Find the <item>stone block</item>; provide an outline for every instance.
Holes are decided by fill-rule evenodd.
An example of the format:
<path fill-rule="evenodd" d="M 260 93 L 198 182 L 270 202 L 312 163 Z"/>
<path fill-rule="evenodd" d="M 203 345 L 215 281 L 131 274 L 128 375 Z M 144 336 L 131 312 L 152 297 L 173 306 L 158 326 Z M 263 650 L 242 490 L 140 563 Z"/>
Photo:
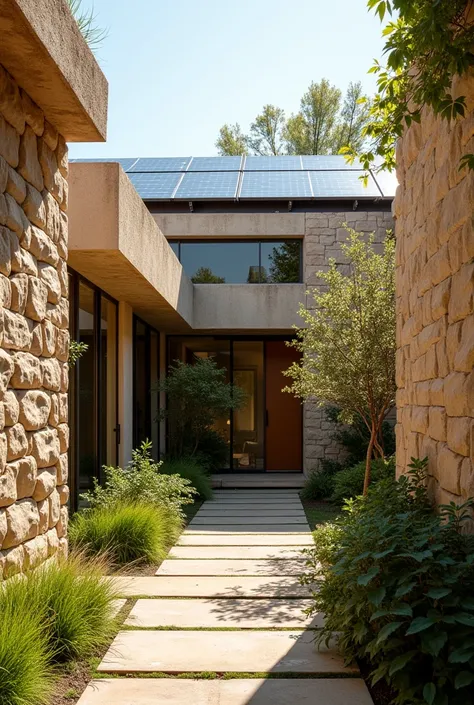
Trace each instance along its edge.
<path fill-rule="evenodd" d="M 23 426 L 20 422 L 10 427 L 7 427 L 5 431 L 8 446 L 7 455 L 7 461 L 9 462 L 25 456 L 28 450 L 28 440 Z"/>
<path fill-rule="evenodd" d="M 411 426 L 413 431 L 424 434 L 428 432 L 428 407 L 420 406 L 412 406 L 411 422 Z"/>
<path fill-rule="evenodd" d="M 438 479 L 442 488 L 457 495 L 460 495 L 460 479 L 461 465 L 463 457 L 455 453 L 444 443 L 438 444 Z"/>
<path fill-rule="evenodd" d="M 5 509 L 0 509 L 0 546 L 2 546 L 4 538 L 7 532 L 7 524 L 6 513 Z M 1 572 L 0 575 L 1 577 Z"/>
<path fill-rule="evenodd" d="M 7 527 L 7 532 L 2 545 L 3 550 L 17 546 L 35 537 L 38 533 L 39 521 L 39 515 L 36 503 L 33 499 L 25 499 L 17 502 L 6 509 Z"/>
<path fill-rule="evenodd" d="M 436 379 L 430 382 L 430 403 L 435 406 L 444 406 L 444 379 Z"/>
<path fill-rule="evenodd" d="M 13 357 L 14 371 L 11 380 L 11 385 L 18 389 L 36 389 L 42 387 L 42 368 L 40 360 L 30 353 L 18 352 Z"/>
<path fill-rule="evenodd" d="M 17 313 L 5 309 L 3 312 L 3 347 L 12 350 L 25 351 L 29 349 L 31 342 L 31 336 L 28 323 L 25 317 Z"/>
<path fill-rule="evenodd" d="M 13 390 L 6 390 L 3 395 L 4 412 L 5 422 L 5 426 L 13 426 L 18 422 L 19 418 L 19 405 L 17 397 Z"/>
<path fill-rule="evenodd" d="M 7 507 L 13 504 L 17 499 L 16 478 L 15 469 L 8 465 L 7 465 L 2 473 L 0 473 L 0 507 Z"/>
<path fill-rule="evenodd" d="M 461 495 L 466 499 L 474 497 L 474 466 L 469 458 L 464 458 L 461 466 L 460 481 Z M 0 537 L 1 535 L 1 528 L 0 530 Z"/>
<path fill-rule="evenodd" d="M 49 503 L 48 498 L 37 502 L 37 506 L 39 515 L 39 519 L 38 534 L 45 535 L 49 528 Z"/>
<path fill-rule="evenodd" d="M 10 230 L 4 227 L 0 226 L 0 273 L 8 278 L 11 272 L 11 235 Z"/>
<path fill-rule="evenodd" d="M 63 362 L 67 362 L 69 357 L 69 350 L 70 338 L 69 331 L 64 329 L 56 329 L 57 333 L 56 338 L 56 356 L 59 360 Z"/>
<path fill-rule="evenodd" d="M 51 357 L 55 355 L 56 347 L 57 329 L 49 320 L 45 319 L 42 323 L 43 347 L 43 353 L 44 357 Z"/>
<path fill-rule="evenodd" d="M 58 394 L 50 392 L 49 393 L 51 401 L 51 408 L 49 417 L 48 422 L 50 426 L 57 427 L 59 423 L 59 399 Z"/>
<path fill-rule="evenodd" d="M 474 262 L 463 265 L 459 271 L 454 274 L 452 278 L 451 291 L 448 313 L 450 323 L 461 320 L 473 313 L 474 279 Z"/>
<path fill-rule="evenodd" d="M 39 162 L 42 171 L 44 186 L 53 195 L 56 190 L 55 176 L 58 171 L 58 166 L 55 152 L 51 150 L 44 139 L 38 139 L 38 149 L 37 151 Z"/>
<path fill-rule="evenodd" d="M 57 430 L 53 428 L 47 427 L 47 428 L 31 433 L 32 454 L 36 460 L 38 468 L 50 468 L 58 462 L 60 454 Z"/>
<path fill-rule="evenodd" d="M 56 526 L 56 530 L 59 538 L 65 537 L 67 535 L 68 521 L 68 510 L 66 506 L 61 506 L 60 511 L 60 517 L 58 522 Z"/>
<path fill-rule="evenodd" d="M 32 129 L 37 136 L 42 136 L 44 129 L 44 115 L 42 111 L 23 89 L 20 89 L 21 99 L 26 122 Z"/>
<path fill-rule="evenodd" d="M 65 452 L 60 455 L 58 462 L 56 465 L 57 477 L 57 481 L 58 485 L 63 485 L 67 483 L 68 479 L 68 454 Z"/>
<path fill-rule="evenodd" d="M 444 407 L 440 406 L 433 406 L 429 408 L 429 426 L 428 433 L 431 438 L 438 441 L 446 441 L 446 411 Z"/>
<path fill-rule="evenodd" d="M 19 152 L 19 160 L 18 171 L 25 180 L 34 187 L 37 191 L 41 192 L 44 186 L 43 175 L 40 163 L 38 157 L 38 139 L 31 127 L 27 126 L 21 138 Z"/>
<path fill-rule="evenodd" d="M 14 359 L 12 354 L 0 348 L 0 393 L 3 394 L 5 393 L 12 377 L 14 373 Z"/>
<path fill-rule="evenodd" d="M 6 188 L 6 192 L 12 196 L 17 203 L 20 207 L 24 201 L 26 197 L 26 184 L 24 180 L 18 172 L 13 168 L 8 166 L 8 172 Z"/>
<path fill-rule="evenodd" d="M 26 456 L 9 464 L 14 469 L 16 476 L 16 484 L 17 498 L 20 499 L 30 497 L 32 496 L 36 485 L 37 467 L 35 459 L 31 456 Z"/>
<path fill-rule="evenodd" d="M 462 323 L 462 328 L 460 344 L 458 349 L 454 357 L 454 370 L 462 372 L 470 372 L 474 367 L 474 313 L 471 313 Z"/>
<path fill-rule="evenodd" d="M 17 84 L 7 71 L 0 65 L 0 112 L 12 127 L 21 135 L 25 129 L 25 115 L 19 88 Z"/>
<path fill-rule="evenodd" d="M 55 267 L 49 264 L 41 262 L 38 265 L 38 273 L 40 278 L 46 286 L 47 292 L 47 300 L 51 303 L 59 303 L 61 296 L 61 287 L 58 274 Z"/>
<path fill-rule="evenodd" d="M 450 449 L 457 454 L 470 457 L 471 430 L 473 422 L 473 418 L 463 417 L 454 417 L 452 418 L 448 417 L 447 422 L 447 443 Z"/>
<path fill-rule="evenodd" d="M 60 485 L 57 487 L 57 491 L 59 496 L 61 506 L 66 505 L 68 505 L 67 504 L 69 500 L 69 494 L 70 496 L 69 487 L 66 485 Z"/>
<path fill-rule="evenodd" d="M 11 282 L 7 277 L 0 273 L 0 307 L 11 308 Z"/>
<path fill-rule="evenodd" d="M 45 121 L 44 126 L 43 139 L 49 148 L 53 151 L 55 151 L 58 145 L 59 135 L 56 129 L 46 120 Z"/>
<path fill-rule="evenodd" d="M 57 533 L 55 528 L 51 528 L 46 534 L 48 542 L 48 556 L 52 556 L 56 554 L 59 548 L 59 541 Z"/>
<path fill-rule="evenodd" d="M 65 422 L 66 424 L 68 421 L 68 397 L 67 393 L 62 393 L 58 395 L 59 407 L 59 422 L 61 423 Z"/>
<path fill-rule="evenodd" d="M 19 574 L 23 571 L 24 565 L 24 548 L 21 544 L 8 550 L 3 550 L 3 576 L 5 580 Z"/>
<path fill-rule="evenodd" d="M 69 446 L 69 427 L 67 423 L 63 423 L 57 426 L 60 449 L 60 453 L 67 453 Z"/>
<path fill-rule="evenodd" d="M 51 400 L 48 394 L 42 390 L 35 389 L 18 392 L 18 397 L 20 409 L 19 421 L 27 431 L 37 430 L 47 425 L 48 420 L 51 408 Z"/>
<path fill-rule="evenodd" d="M 24 314 L 26 305 L 28 290 L 28 275 L 21 273 L 13 275 L 10 279 L 11 290 L 11 310 L 22 315 Z"/>
<path fill-rule="evenodd" d="M 444 339 L 439 341 L 436 345 L 436 373 L 438 377 L 442 378 L 446 377 L 449 373 L 449 367 L 446 349 L 446 343 Z"/>
<path fill-rule="evenodd" d="M 38 273 L 35 258 L 26 250 L 18 245 L 18 240 L 15 234 L 12 232 L 12 242 L 15 246 L 15 249 L 12 248 L 11 266 L 13 272 L 24 273 L 33 276 L 37 276 Z"/>
<path fill-rule="evenodd" d="M 59 205 L 53 196 L 48 191 L 44 190 L 42 194 L 46 212 L 46 221 L 45 232 L 56 244 L 59 240 L 60 232 L 60 210 Z"/>
<path fill-rule="evenodd" d="M 31 319 L 39 322 L 43 321 L 46 315 L 46 309 L 48 294 L 48 289 L 44 282 L 39 277 L 29 276 L 28 295 L 25 310 L 27 316 Z"/>
<path fill-rule="evenodd" d="M 52 493 L 48 496 L 49 508 L 49 530 L 56 526 L 60 518 L 61 499 L 59 491 L 55 488 Z"/>
<path fill-rule="evenodd" d="M 48 557 L 48 543 L 46 537 L 43 535 L 39 535 L 29 541 L 28 541 L 23 545 L 24 553 L 24 570 L 32 570 L 46 561 Z"/>
<path fill-rule="evenodd" d="M 31 336 L 31 344 L 29 350 L 30 353 L 34 355 L 40 357 L 43 353 L 43 333 L 41 323 L 28 319 L 28 323 Z"/>
<path fill-rule="evenodd" d="M 57 482 L 56 469 L 55 467 L 49 467 L 38 471 L 35 488 L 33 495 L 33 498 L 37 501 L 43 500 L 50 496 L 53 491 L 56 487 Z"/>
<path fill-rule="evenodd" d="M 60 283 L 61 291 L 61 295 L 67 298 L 69 293 L 69 282 L 66 261 L 60 258 L 57 265 L 57 270 Z"/>
<path fill-rule="evenodd" d="M 469 416 L 472 412 L 472 405 L 469 409 L 468 390 L 468 376 L 460 372 L 453 372 L 445 378 L 444 393 L 445 406 L 448 416 L 455 417 Z"/>
<path fill-rule="evenodd" d="M 61 368 L 60 364 L 56 358 L 44 358 L 41 362 L 43 373 L 43 385 L 45 389 L 56 392 L 62 391 L 61 388 Z"/>
<path fill-rule="evenodd" d="M 6 215 L 5 225 L 19 237 L 23 236 L 25 232 L 29 227 L 29 223 L 24 212 L 13 197 L 8 193 L 4 194 L 7 212 Z"/>
<path fill-rule="evenodd" d="M 450 369 L 454 369 L 454 361 L 460 344 L 462 327 L 462 321 L 456 323 L 450 324 L 447 329 L 446 338 L 446 350 Z"/>
<path fill-rule="evenodd" d="M 59 258 L 57 250 L 54 244 L 48 236 L 40 229 L 36 227 L 31 227 L 31 237 L 30 252 L 35 256 L 37 260 L 56 266 Z"/>
<path fill-rule="evenodd" d="M 15 129 L 6 121 L 0 112 L 0 155 L 6 160 L 8 164 L 14 168 L 18 167 L 19 158 L 20 136 Z"/>
<path fill-rule="evenodd" d="M 451 279 L 447 278 L 432 289 L 431 296 L 431 313 L 433 320 L 436 320 L 448 313 L 450 293 Z"/>
<path fill-rule="evenodd" d="M 62 211 L 60 212 L 59 231 L 59 237 L 57 245 L 59 255 L 65 260 L 67 260 L 68 254 L 68 224 L 67 215 Z"/>
<path fill-rule="evenodd" d="M 5 159 L 0 155 L 0 193 L 2 194 L 6 191 L 9 175 L 9 166 Z"/>
<path fill-rule="evenodd" d="M 52 304 L 48 303 L 46 311 L 46 317 L 55 325 L 59 328 L 63 329 L 67 329 L 69 324 L 69 309 L 68 300 L 62 297 L 58 304 Z"/>
<path fill-rule="evenodd" d="M 29 183 L 27 185 L 27 196 L 23 204 L 24 211 L 29 221 L 39 228 L 44 229 L 46 225 L 46 210 L 41 191 L 36 188 Z"/>

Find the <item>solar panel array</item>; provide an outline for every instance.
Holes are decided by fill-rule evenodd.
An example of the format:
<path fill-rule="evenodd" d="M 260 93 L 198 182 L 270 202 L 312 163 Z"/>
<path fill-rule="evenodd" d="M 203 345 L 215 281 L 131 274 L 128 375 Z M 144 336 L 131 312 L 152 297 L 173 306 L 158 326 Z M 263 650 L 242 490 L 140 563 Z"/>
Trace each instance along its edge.
<path fill-rule="evenodd" d="M 127 173 L 140 196 L 145 200 L 279 200 L 356 199 L 393 199 L 397 183 L 395 175 L 374 170 L 364 171 L 358 161 L 349 165 L 341 155 L 313 155 L 289 156 L 245 156 L 162 158 L 89 159 L 76 161 L 96 161 L 119 162 Z M 368 177 L 366 186 L 362 179 L 365 173 Z"/>

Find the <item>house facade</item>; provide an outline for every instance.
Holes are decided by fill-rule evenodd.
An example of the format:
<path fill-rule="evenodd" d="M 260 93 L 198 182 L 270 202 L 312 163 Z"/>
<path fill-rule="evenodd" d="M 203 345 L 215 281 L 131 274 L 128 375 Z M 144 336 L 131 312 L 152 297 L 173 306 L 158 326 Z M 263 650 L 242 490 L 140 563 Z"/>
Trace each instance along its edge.
<path fill-rule="evenodd" d="M 210 357 L 226 371 L 226 378 L 246 389 L 246 406 L 216 421 L 215 428 L 229 449 L 219 471 L 235 473 L 301 473 L 310 471 L 321 458 L 338 459 L 342 452 L 333 439 L 334 426 L 317 405 L 304 404 L 282 390 L 289 380 L 282 374 L 299 355 L 288 343 L 301 321 L 298 312 L 300 304 L 312 307 L 311 287 L 318 284 L 316 272 L 327 269 L 330 257 L 344 270 L 347 265 L 340 247 L 347 236 L 344 224 L 361 232 L 373 233 L 380 244 L 393 226 L 391 211 L 395 182 L 369 173 L 368 185 L 362 184 L 360 166 L 348 166 L 342 157 L 227 157 L 167 159 L 125 159 L 96 162 L 81 161 L 70 164 L 70 215 L 69 266 L 71 338 L 89 346 L 72 372 L 70 389 L 71 465 L 70 480 L 74 507 L 78 494 L 90 486 L 104 464 L 127 464 L 133 448 L 146 438 L 152 440 L 155 458 L 166 451 L 167 425 L 158 421 L 158 411 L 167 403 L 156 387 L 173 361 Z"/>

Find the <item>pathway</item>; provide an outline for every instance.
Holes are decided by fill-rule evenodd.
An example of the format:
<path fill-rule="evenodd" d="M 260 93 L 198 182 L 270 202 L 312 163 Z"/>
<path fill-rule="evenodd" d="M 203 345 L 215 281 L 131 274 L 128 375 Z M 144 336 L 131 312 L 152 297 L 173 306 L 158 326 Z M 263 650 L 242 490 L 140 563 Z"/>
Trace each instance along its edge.
<path fill-rule="evenodd" d="M 321 624 L 321 614 L 309 619 L 302 611 L 309 603 L 307 590 L 297 582 L 304 563 L 300 550 L 313 542 L 297 490 L 287 489 L 217 490 L 215 501 L 205 502 L 154 577 L 118 578 L 122 596 L 137 599 L 122 630 L 117 636 L 98 668 L 105 678 L 92 681 L 80 699 L 80 705 L 266 705 L 371 705 L 372 701 L 356 666 L 346 666 L 334 648 L 316 648 L 313 642 L 314 628 Z M 183 673 L 190 674 L 188 679 L 165 677 Z"/>

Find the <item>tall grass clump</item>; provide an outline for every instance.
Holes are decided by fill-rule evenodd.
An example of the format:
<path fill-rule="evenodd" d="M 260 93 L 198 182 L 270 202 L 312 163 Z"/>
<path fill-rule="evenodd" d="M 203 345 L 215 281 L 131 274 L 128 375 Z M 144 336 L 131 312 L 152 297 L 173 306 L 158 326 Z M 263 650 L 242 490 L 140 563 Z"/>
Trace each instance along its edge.
<path fill-rule="evenodd" d="M 204 467 L 194 458 L 186 458 L 165 460 L 161 468 L 161 472 L 168 475 L 177 475 L 189 481 L 192 487 L 196 490 L 197 494 L 201 500 L 211 500 L 213 495 L 210 476 Z"/>
<path fill-rule="evenodd" d="M 181 518 L 163 506 L 155 506 L 151 504 L 135 502 L 130 504 L 119 504 L 89 509 L 75 515 L 70 523 L 69 536 L 71 545 L 89 555 L 105 555 L 112 564 L 120 566 L 133 562 L 155 562 L 164 558 L 169 547 L 177 537 L 181 528 Z"/>
<path fill-rule="evenodd" d="M 44 611 L 33 610 L 30 601 L 29 585 L 25 579 L 13 578 L 0 587 L 0 705 L 45 705 L 49 702 L 53 683 L 51 662 L 53 655 L 53 651 L 49 636 L 47 625 L 44 621 Z"/>

